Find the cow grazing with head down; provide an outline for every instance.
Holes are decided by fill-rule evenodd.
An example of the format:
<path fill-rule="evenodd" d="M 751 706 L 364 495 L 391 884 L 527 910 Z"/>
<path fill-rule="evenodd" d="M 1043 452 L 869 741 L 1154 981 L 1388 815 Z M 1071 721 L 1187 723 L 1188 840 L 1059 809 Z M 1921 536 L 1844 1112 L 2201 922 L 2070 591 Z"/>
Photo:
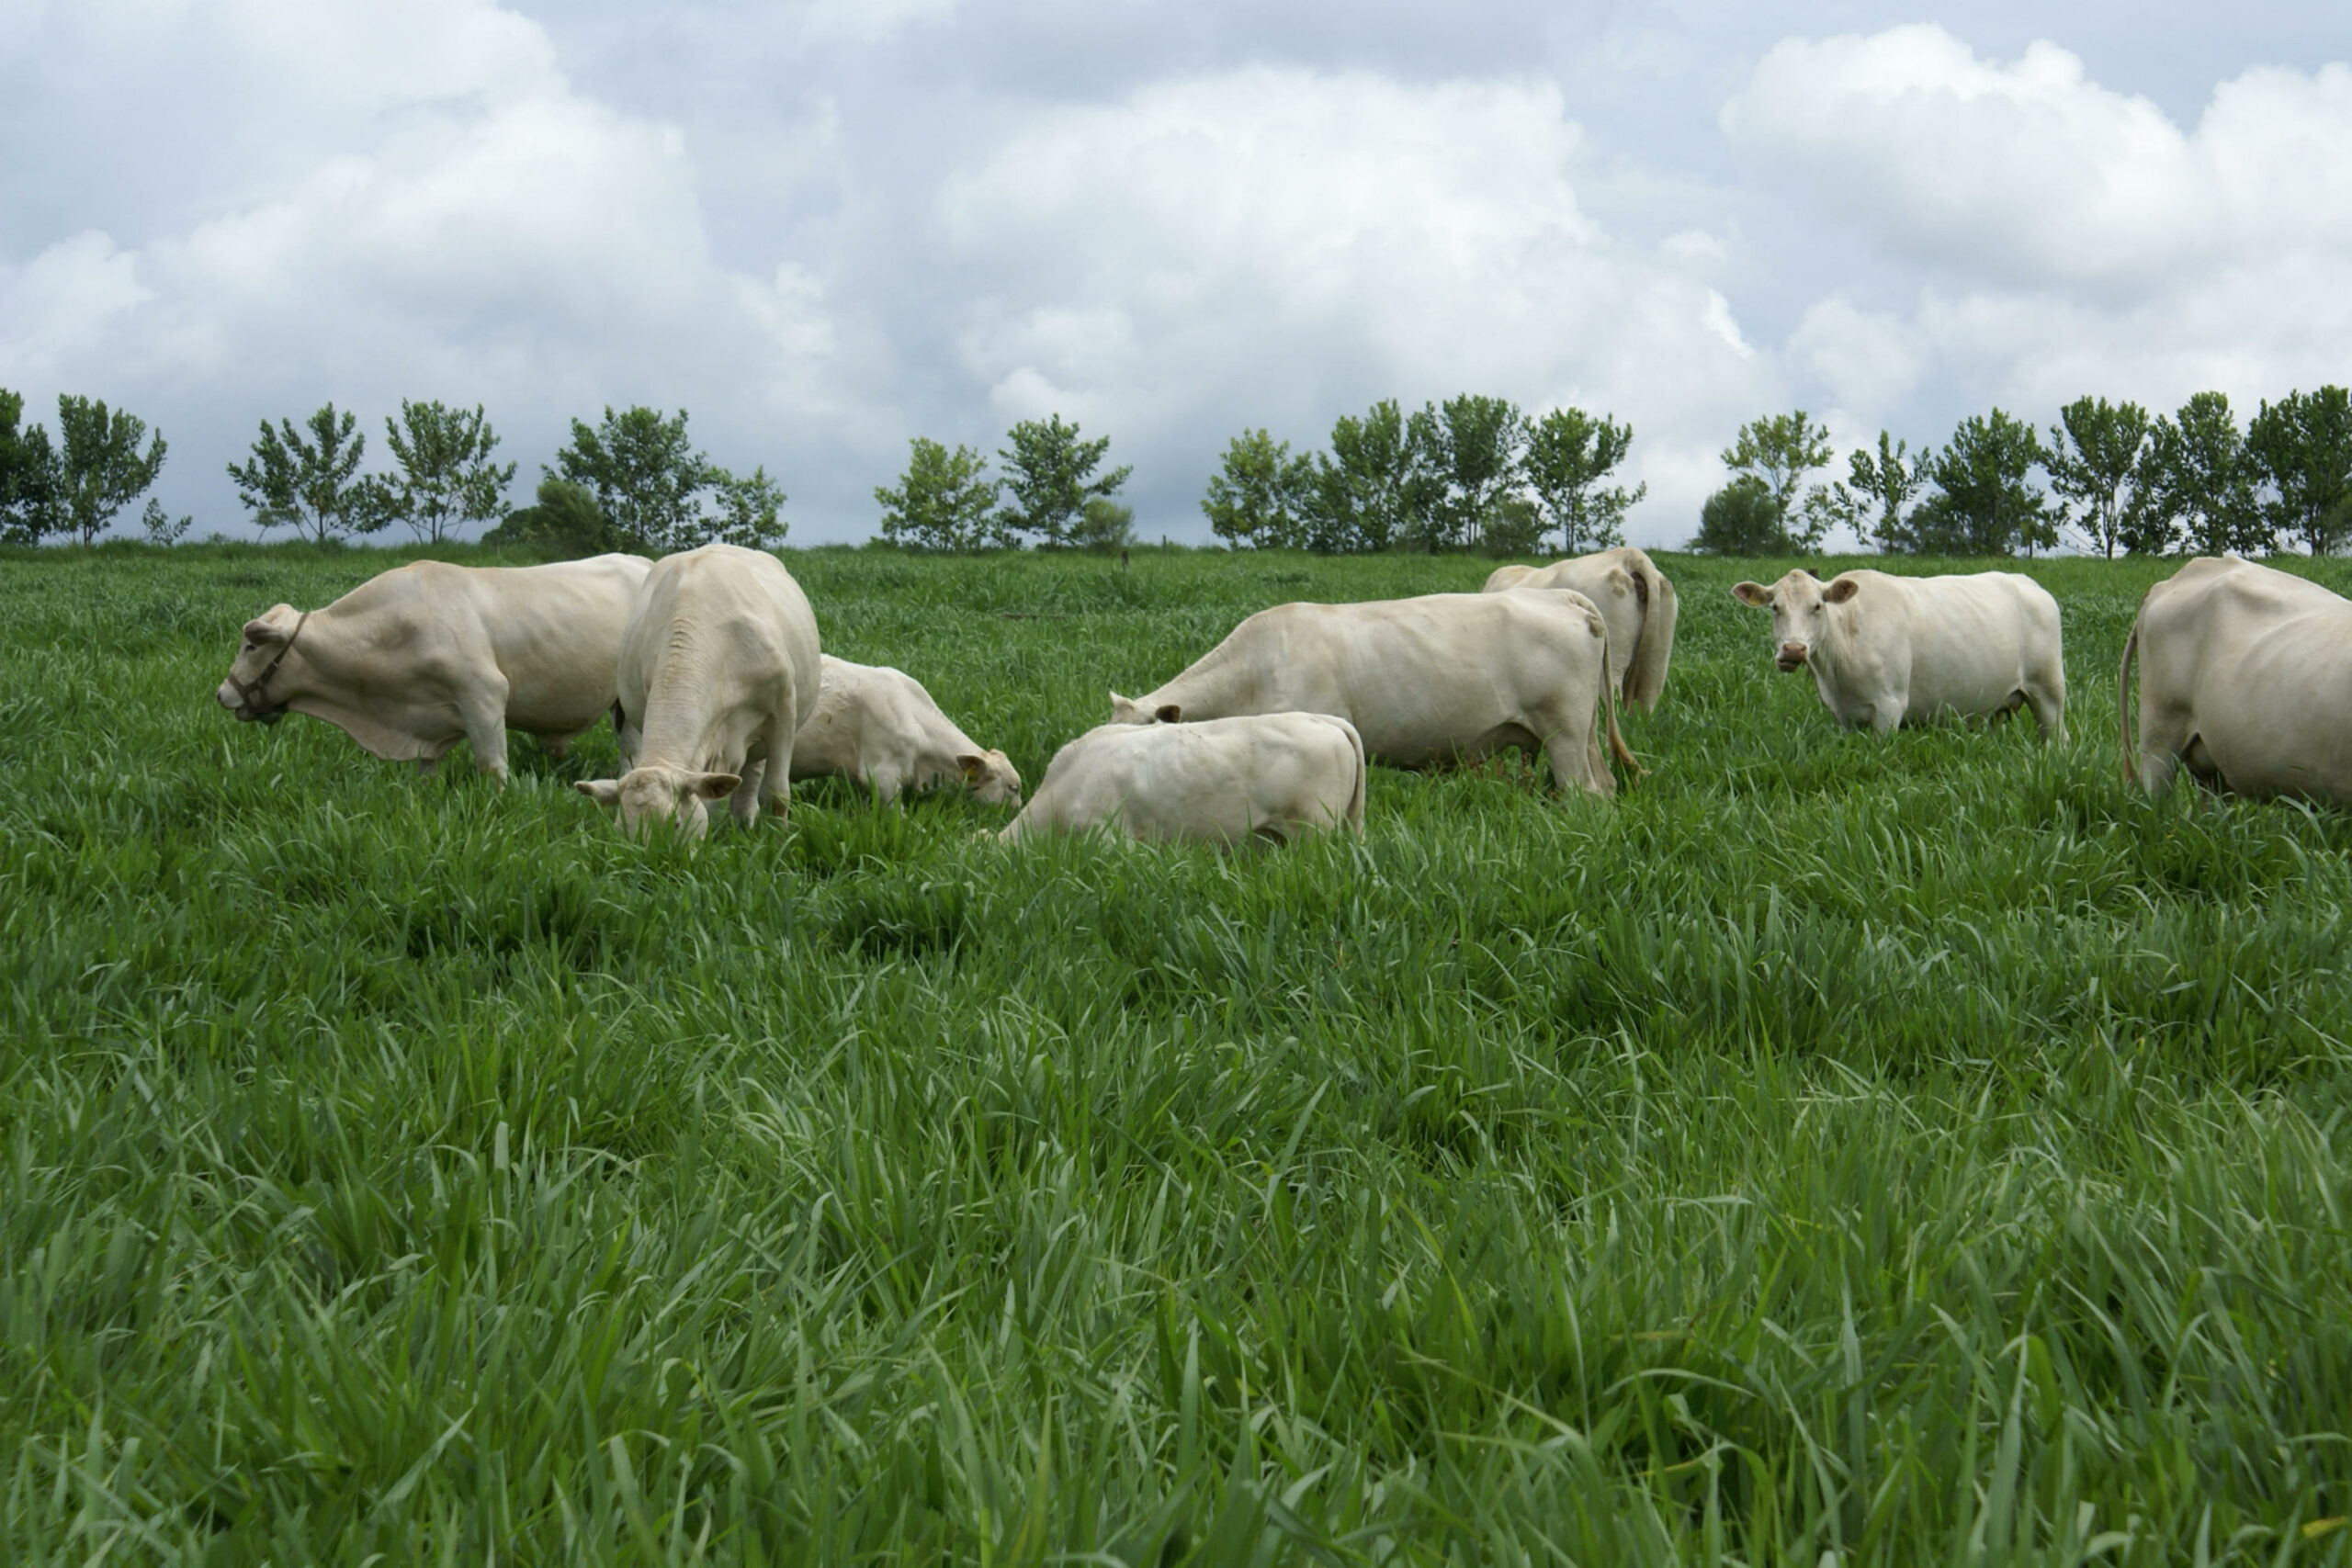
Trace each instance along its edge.
<path fill-rule="evenodd" d="M 1363 742 L 1346 720 L 1321 714 L 1278 712 L 1181 723 L 1104 724 L 1058 750 L 1029 805 L 997 836 L 1007 843 L 1046 832 L 1079 832 L 1102 826 L 1138 839 L 1230 845 L 1254 840 L 1280 843 L 1299 836 L 1340 828 L 1363 833 L 1366 772 Z"/>
<path fill-rule="evenodd" d="M 605 806 L 617 806 L 621 829 L 633 834 L 652 822 L 668 820 L 690 839 L 707 832 L 708 802 L 731 796 L 736 822 L 751 827 L 763 804 L 781 816 L 787 808 L 794 736 L 816 707 L 821 675 L 818 629 L 807 598 L 775 557 L 722 543 L 664 558 L 649 573 L 619 641 L 618 695 L 627 771 L 619 780 L 581 781 L 575 787 Z"/>
<path fill-rule="evenodd" d="M 2147 592 L 2125 646 L 2118 678 L 2124 773 L 2154 796 L 2165 793 L 2183 764 L 2199 783 L 2258 799 L 2284 795 L 2352 807 L 2352 602 L 2306 580 L 2233 557 L 2198 558 Z M 2131 685 L 2135 655 L 2140 666 L 2138 744 L 2132 735 Z"/>
<path fill-rule="evenodd" d="M 1670 659 L 1678 610 L 1675 588 L 1642 549 L 1625 546 L 1539 567 L 1506 565 L 1490 575 L 1482 591 L 1492 593 L 1513 588 L 1568 590 L 1581 593 L 1599 608 L 1608 627 L 1610 677 L 1625 705 L 1652 712 L 1662 691 Z"/>
<path fill-rule="evenodd" d="M 1112 694 L 1114 722 L 1135 724 L 1295 711 L 1332 715 L 1351 722 L 1369 756 L 1406 768 L 1480 757 L 1509 747 L 1544 754 L 1557 785 L 1611 796 L 1617 787 L 1601 736 L 1616 757 L 1639 774 L 1616 726 L 1614 694 L 1606 677 L 1607 628 L 1598 608 L 1577 592 L 1563 592 L 1436 595 L 1347 604 L 1291 603 L 1254 614 L 1185 671 L 1141 699 Z"/>
<path fill-rule="evenodd" d="M 1784 672 L 1810 670 L 1822 700 L 1841 725 L 1885 731 L 1946 716 L 1977 716 L 2030 707 L 2043 738 L 2064 741 L 2064 683 L 2059 609 L 2048 592 L 2022 574 L 1996 572 L 1911 579 L 1858 569 L 1824 582 L 1808 571 L 1792 570 L 1769 588 L 1744 581 L 1731 591 L 1741 603 L 1771 611 L 1777 666 Z"/>
<path fill-rule="evenodd" d="M 474 568 L 422 560 L 379 574 L 322 608 L 303 613 L 281 604 L 249 623 L 217 701 L 242 721 L 273 723 L 289 710 L 332 723 L 379 759 L 413 760 L 428 773 L 460 739 L 470 741 L 476 766 L 503 783 L 507 776 L 506 731 L 510 727 L 537 736 L 557 752 L 614 705 L 619 637 L 650 563 L 624 554 L 528 568 Z"/>
<path fill-rule="evenodd" d="M 924 790 L 955 780 L 983 804 L 1020 804 L 1022 777 L 1001 750 L 982 750 L 944 714 L 920 682 L 895 668 L 862 665 L 823 655 L 821 689 L 815 710 L 795 736 L 791 760 L 792 780 L 846 775 L 868 785 L 881 803 L 894 803 L 904 789 Z"/>

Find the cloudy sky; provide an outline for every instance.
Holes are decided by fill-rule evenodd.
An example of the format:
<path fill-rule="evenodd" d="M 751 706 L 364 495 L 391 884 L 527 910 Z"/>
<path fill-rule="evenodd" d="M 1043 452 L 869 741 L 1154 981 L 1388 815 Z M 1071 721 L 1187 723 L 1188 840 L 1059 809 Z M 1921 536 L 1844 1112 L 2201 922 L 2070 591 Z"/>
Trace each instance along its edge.
<path fill-rule="evenodd" d="M 57 391 L 93 393 L 151 419 L 172 442 L 162 495 L 205 530 L 243 531 L 224 465 L 243 456 L 258 420 L 336 401 L 377 430 L 403 396 L 487 407 L 528 488 L 578 415 L 635 401 L 685 410 L 716 460 L 782 479 L 794 544 L 864 538 L 915 434 L 994 449 L 1012 421 L 1056 411 L 1112 439 L 1146 536 L 1207 536 L 1196 502 L 1229 436 L 1261 424 L 1303 446 L 1380 396 L 1417 404 L 1467 390 L 1612 412 L 1635 426 L 1636 542 L 1682 542 L 1741 421 L 1802 405 L 1852 444 L 1885 426 L 1918 446 L 1995 402 L 2046 424 L 2067 398 L 2090 390 L 2167 408 L 2210 386 L 2240 404 L 2352 377 L 2352 51 L 2337 6 L 2265 0 L 1941 5 L 1183 0 L 794 0 L 779 5 L 275 0 L 0 0 L 0 380 L 52 418 Z"/>

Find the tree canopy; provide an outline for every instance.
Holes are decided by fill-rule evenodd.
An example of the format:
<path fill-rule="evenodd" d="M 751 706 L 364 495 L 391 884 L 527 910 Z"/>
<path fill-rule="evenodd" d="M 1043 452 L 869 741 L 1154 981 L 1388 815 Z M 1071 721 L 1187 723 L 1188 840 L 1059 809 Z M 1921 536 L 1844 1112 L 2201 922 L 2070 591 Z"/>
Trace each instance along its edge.
<path fill-rule="evenodd" d="M 318 542 L 379 531 L 390 520 L 387 491 L 380 483 L 357 475 L 367 444 L 351 412 L 338 412 L 331 400 L 312 413 L 300 430 L 285 418 L 274 428 L 265 420 L 247 462 L 227 466 L 243 501 L 262 528 L 288 526 Z"/>

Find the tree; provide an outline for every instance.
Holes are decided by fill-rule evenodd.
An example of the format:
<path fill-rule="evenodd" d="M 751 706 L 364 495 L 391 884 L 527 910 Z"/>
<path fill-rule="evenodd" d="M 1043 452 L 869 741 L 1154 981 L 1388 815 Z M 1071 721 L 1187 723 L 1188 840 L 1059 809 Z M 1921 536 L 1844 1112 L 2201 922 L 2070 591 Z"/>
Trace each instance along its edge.
<path fill-rule="evenodd" d="M 58 507 L 58 459 L 46 430 L 38 423 L 21 425 L 23 396 L 0 388 L 0 543 L 38 544 L 43 536 L 62 528 Z"/>
<path fill-rule="evenodd" d="M 1777 499 L 1769 482 L 1756 474 L 1740 474 L 1708 498 L 1702 507 L 1702 527 L 1690 548 L 1718 555 L 1751 557 L 1787 552 L 1790 545 Z"/>
<path fill-rule="evenodd" d="M 1417 422 L 1407 419 L 1395 400 L 1380 400 L 1361 418 L 1340 415 L 1332 430 L 1330 457 L 1317 454 L 1301 499 L 1304 543 L 1321 554 L 1387 550 L 1416 533 L 1432 502 L 1435 484 Z"/>
<path fill-rule="evenodd" d="M 1423 457 L 1430 481 L 1428 502 L 1408 527 L 1407 541 L 1433 554 L 1442 548 L 1473 547 L 1485 536 L 1491 509 L 1518 488 L 1527 436 L 1527 423 L 1515 405 L 1501 398 L 1464 393 L 1437 407 L 1428 407 L 1410 417 L 1411 439 Z"/>
<path fill-rule="evenodd" d="M 1210 479 L 1201 508 L 1211 523 L 1214 535 L 1230 544 L 1264 547 L 1293 547 L 1306 542 L 1308 492 L 1316 479 L 1308 458 L 1292 457 L 1288 442 L 1276 442 L 1263 428 L 1245 432 L 1230 440 L 1220 471 Z"/>
<path fill-rule="evenodd" d="M 559 453 L 552 474 L 588 489 L 620 546 L 660 556 L 717 540 L 763 549 L 781 541 L 789 528 L 777 516 L 786 496 L 760 468 L 748 478 L 738 478 L 695 449 L 687 434 L 687 412 L 669 417 L 639 405 L 617 413 L 607 404 L 598 427 L 574 418 L 571 443 Z"/>
<path fill-rule="evenodd" d="M 501 546 L 514 545 L 568 558 L 579 558 L 605 552 L 615 542 L 610 525 L 589 489 L 573 481 L 548 474 L 537 484 L 535 504 L 510 512 L 505 518 L 483 536 L 482 543 Z"/>
<path fill-rule="evenodd" d="M 1924 460 L 1920 468 L 1939 490 L 1916 510 L 1909 528 L 1917 548 L 1925 553 L 1964 556 L 2005 555 L 2055 545 L 2057 535 L 2045 495 L 2029 480 L 2030 470 L 2043 457 L 2033 426 L 1996 408 L 1989 414 L 1965 418 L 1943 450 Z"/>
<path fill-rule="evenodd" d="M 876 487 L 875 499 L 884 508 L 880 536 L 891 543 L 920 550 L 965 551 L 1017 542 L 994 517 L 1001 482 L 987 476 L 988 458 L 972 448 L 959 445 L 952 452 L 941 443 L 919 435 L 910 439 L 910 462 L 898 487 Z"/>
<path fill-rule="evenodd" d="M 1486 555 L 1499 558 L 1534 554 L 1540 549 L 1549 524 L 1535 501 L 1524 493 L 1505 494 L 1486 510 L 1476 544 Z"/>
<path fill-rule="evenodd" d="M 1907 443 L 1894 439 L 1883 428 L 1875 453 L 1857 447 L 1849 456 L 1849 479 L 1815 491 L 1806 499 L 1813 516 L 1825 524 L 1838 522 L 1851 527 L 1860 538 L 1890 554 L 1915 548 L 1910 503 L 1924 482 L 1932 454 L 1925 451 L 1917 457 L 1907 457 Z"/>
<path fill-rule="evenodd" d="M 141 518 L 141 529 L 147 542 L 159 547 L 167 547 L 175 544 L 187 534 L 192 525 L 192 516 L 185 514 L 174 520 L 157 499 L 150 497 Z"/>
<path fill-rule="evenodd" d="M 1088 499 L 1068 541 L 1074 547 L 1103 552 L 1123 548 L 1135 543 L 1134 509 L 1098 494 Z"/>
<path fill-rule="evenodd" d="M 2301 538 L 2314 555 L 2329 554 L 2346 541 L 2341 518 L 2352 495 L 2352 398 L 2343 387 L 2326 385 L 2314 393 L 2291 392 L 2275 406 L 2266 400 L 2249 424 L 2245 447 L 2256 470 L 2273 493 L 2265 509 L 2268 525 L 2275 533 Z"/>
<path fill-rule="evenodd" d="M 488 425 L 481 405 L 471 411 L 453 410 L 436 400 L 421 404 L 403 399 L 399 422 L 386 419 L 386 439 L 402 472 L 395 486 L 392 510 L 423 542 L 438 544 L 465 524 L 486 521 L 504 511 L 504 494 L 516 471 L 516 464 L 496 465 L 490 456 L 501 439 Z"/>
<path fill-rule="evenodd" d="M 2174 417 L 2159 417 L 2154 426 L 2134 499 L 2122 531 L 2125 544 L 2136 552 L 2155 553 L 2184 547 L 2200 554 L 2262 553 L 2275 541 L 2257 498 L 2256 469 L 2224 393 L 2207 391 L 2192 395 Z"/>
<path fill-rule="evenodd" d="M 2147 411 L 2129 400 L 2111 405 L 2103 398 L 2083 396 L 2061 410 L 2061 423 L 2052 427 L 2042 460 L 2053 491 L 2060 501 L 2059 521 L 2077 528 L 2102 555 L 2110 558 L 2124 540 L 2124 530 L 2140 480 L 2141 466 L 2150 430 Z"/>
<path fill-rule="evenodd" d="M 1622 545 L 1623 514 L 1647 494 L 1645 482 L 1630 491 L 1621 486 L 1600 489 L 1600 482 L 1624 459 L 1634 434 L 1632 428 L 1603 416 L 1597 419 L 1574 407 L 1549 411 L 1529 427 L 1523 466 L 1526 483 L 1532 493 L 1540 527 L 1560 530 L 1563 554 L 1572 555 Z"/>
<path fill-rule="evenodd" d="M 379 482 L 357 477 L 366 438 L 356 432 L 356 415 L 337 412 L 330 400 L 305 422 L 313 439 L 306 440 L 290 420 L 281 419 L 276 430 L 265 420 L 247 463 L 227 467 L 242 500 L 264 529 L 288 525 L 322 544 L 345 535 L 375 533 L 390 522 L 387 489 Z"/>
<path fill-rule="evenodd" d="M 52 468 L 55 477 L 56 513 L 65 532 L 75 534 L 85 546 L 106 530 L 118 512 L 150 488 L 164 463 L 168 446 L 159 432 L 153 434 L 143 456 L 138 448 L 150 434 L 145 422 L 123 411 L 110 411 L 103 400 L 61 393 L 59 400 L 60 440 Z"/>
<path fill-rule="evenodd" d="M 1054 414 L 1047 421 L 1023 420 L 1010 431 L 1011 450 L 1000 450 L 1012 501 L 996 514 L 1000 527 L 1009 534 L 1034 534 L 1041 545 L 1056 547 L 1069 545 L 1089 498 L 1114 496 L 1133 470 L 1125 465 L 1098 478 L 1093 476 L 1110 445 L 1108 436 L 1090 441 L 1080 440 L 1080 427 Z"/>
<path fill-rule="evenodd" d="M 1722 454 L 1722 460 L 1734 473 L 1757 479 L 1771 496 L 1784 550 L 1811 549 L 1817 546 L 1828 521 L 1819 505 L 1805 506 L 1804 481 L 1807 475 L 1829 462 L 1833 448 L 1827 432 L 1801 409 L 1789 414 L 1764 416 L 1743 425 L 1734 445 Z"/>

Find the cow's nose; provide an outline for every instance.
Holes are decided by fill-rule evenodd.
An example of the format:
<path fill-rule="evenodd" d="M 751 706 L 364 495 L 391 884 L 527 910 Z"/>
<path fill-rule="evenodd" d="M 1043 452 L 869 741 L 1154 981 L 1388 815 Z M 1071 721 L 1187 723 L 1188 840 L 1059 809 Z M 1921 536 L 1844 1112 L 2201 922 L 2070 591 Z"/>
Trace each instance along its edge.
<path fill-rule="evenodd" d="M 1778 661 L 1783 670 L 1792 670 L 1806 662 L 1808 654 L 1807 645 L 1802 642 L 1789 641 L 1782 644 L 1780 650 Z"/>

